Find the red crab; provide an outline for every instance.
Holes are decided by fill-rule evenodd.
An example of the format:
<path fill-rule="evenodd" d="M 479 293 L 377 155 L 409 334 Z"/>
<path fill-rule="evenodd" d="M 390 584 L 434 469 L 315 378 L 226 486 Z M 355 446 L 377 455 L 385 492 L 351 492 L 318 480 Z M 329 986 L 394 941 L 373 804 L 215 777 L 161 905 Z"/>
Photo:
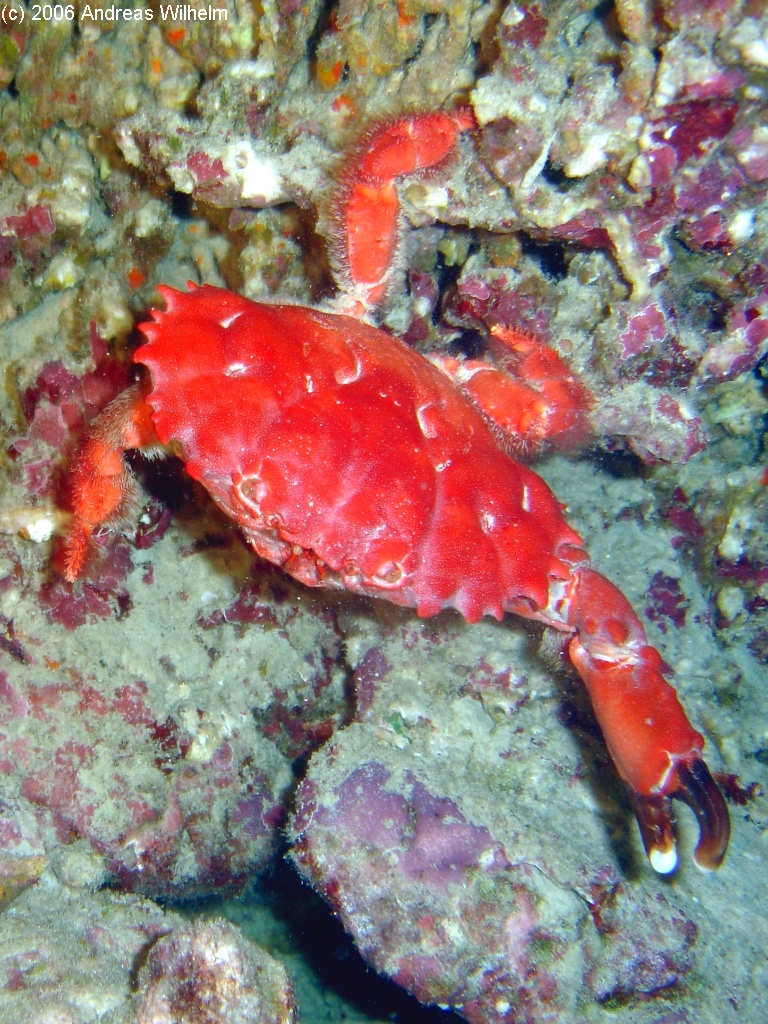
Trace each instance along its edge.
<path fill-rule="evenodd" d="M 119 518 L 131 503 L 132 483 L 122 455 L 126 449 L 163 446 L 181 455 L 188 471 L 241 527 L 256 552 L 309 586 L 341 587 L 411 607 L 422 617 L 455 607 L 470 621 L 511 612 L 543 622 L 566 635 L 568 654 L 587 687 L 609 750 L 628 789 L 651 864 L 658 872 L 671 872 L 678 863 L 669 798 L 686 800 L 698 818 L 700 833 L 694 856 L 699 868 L 716 869 L 726 853 L 730 828 L 726 805 L 702 757 L 703 739 L 691 726 L 638 617 L 615 586 L 591 568 L 580 536 L 568 526 L 550 489 L 533 471 L 513 460 L 499 441 L 500 429 L 521 431 L 528 439 L 579 430 L 589 396 L 551 349 L 502 328 L 495 333 L 507 350 L 505 373 L 482 363 L 443 360 L 437 366 L 361 317 L 386 291 L 397 240 L 397 178 L 447 161 L 473 117 L 462 111 L 409 116 L 372 131 L 347 163 L 335 201 L 338 229 L 334 250 L 350 316 L 292 305 L 257 303 L 206 284 L 184 293 L 161 286 L 166 308 L 140 327 L 148 341 L 133 356 L 149 373 L 108 407 L 94 423 L 70 472 L 72 522 L 64 549 L 65 576 L 73 581 L 80 571 L 94 530 Z"/>

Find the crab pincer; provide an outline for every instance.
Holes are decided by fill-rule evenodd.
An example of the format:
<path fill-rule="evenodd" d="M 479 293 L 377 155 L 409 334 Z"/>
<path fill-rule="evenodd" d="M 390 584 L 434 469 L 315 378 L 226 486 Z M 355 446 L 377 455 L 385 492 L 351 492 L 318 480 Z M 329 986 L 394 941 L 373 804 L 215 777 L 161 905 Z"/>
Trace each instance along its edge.
<path fill-rule="evenodd" d="M 670 873 L 678 864 L 670 804 L 671 797 L 681 799 L 691 807 L 698 820 L 700 835 L 694 853 L 695 864 L 704 871 L 719 868 L 725 855 L 730 837 L 730 822 L 726 804 L 702 756 L 704 739 L 690 724 L 674 689 L 666 682 L 662 657 L 648 642 L 642 625 L 622 593 L 609 581 L 591 569 L 576 570 L 569 588 L 567 622 L 576 632 L 568 647 L 570 659 L 584 682 L 616 768 L 625 782 L 650 862 L 658 873 Z"/>

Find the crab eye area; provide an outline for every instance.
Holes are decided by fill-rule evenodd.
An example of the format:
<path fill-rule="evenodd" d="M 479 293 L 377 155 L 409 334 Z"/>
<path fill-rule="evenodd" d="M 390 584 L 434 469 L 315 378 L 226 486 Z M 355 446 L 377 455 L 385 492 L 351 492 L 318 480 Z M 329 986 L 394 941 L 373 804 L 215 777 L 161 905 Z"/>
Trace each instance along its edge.
<path fill-rule="evenodd" d="M 353 562 L 346 562 L 340 573 L 343 585 L 351 589 L 358 587 L 362 584 L 363 578 L 361 571 L 358 565 Z"/>
<path fill-rule="evenodd" d="M 404 574 L 404 570 L 400 564 L 392 561 L 383 564 L 373 576 L 372 581 L 378 586 L 385 588 L 393 588 L 398 586 L 403 578 Z"/>
<path fill-rule="evenodd" d="M 267 489 L 265 483 L 258 477 L 253 476 L 242 479 L 237 486 L 237 489 L 241 498 L 245 504 L 257 509 L 260 508 L 261 503 L 267 494 Z"/>

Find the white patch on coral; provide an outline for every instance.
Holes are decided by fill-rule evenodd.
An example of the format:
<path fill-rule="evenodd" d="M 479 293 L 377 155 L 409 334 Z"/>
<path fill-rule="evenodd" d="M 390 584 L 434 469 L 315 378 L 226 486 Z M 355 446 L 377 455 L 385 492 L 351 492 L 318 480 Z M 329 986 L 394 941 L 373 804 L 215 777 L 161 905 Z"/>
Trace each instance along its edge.
<path fill-rule="evenodd" d="M 118 145 L 126 161 L 133 166 L 140 167 L 142 160 L 142 154 L 133 136 L 129 130 L 124 128 L 118 128 L 115 132 L 115 137 Z"/>
<path fill-rule="evenodd" d="M 741 243 L 747 241 L 753 236 L 755 229 L 755 211 L 751 209 L 738 211 L 731 219 L 728 225 L 728 232 L 732 240 L 736 243 Z"/>
<path fill-rule="evenodd" d="M 26 526 L 22 533 L 26 538 L 36 543 L 42 543 L 51 539 L 56 530 L 56 526 L 55 521 L 52 515 L 48 514 L 35 521 L 30 521 Z"/>
<path fill-rule="evenodd" d="M 221 161 L 228 174 L 239 184 L 242 199 L 257 198 L 263 201 L 265 205 L 270 205 L 277 201 L 283 194 L 278 173 L 273 162 L 257 155 L 249 141 L 242 140 L 225 147 L 221 154 Z"/>
<path fill-rule="evenodd" d="M 421 187 L 418 199 L 418 208 L 430 217 L 437 220 L 445 211 L 449 204 L 449 197 L 448 190 L 443 187 L 424 182 L 418 182 Z"/>
<path fill-rule="evenodd" d="M 650 166 L 647 157 L 641 153 L 632 161 L 626 180 L 630 187 L 636 190 L 650 187 L 652 183 L 652 178 Z"/>
<path fill-rule="evenodd" d="M 547 140 L 541 150 L 537 158 L 525 174 L 522 180 L 521 184 L 523 191 L 527 191 L 531 188 L 545 166 L 555 136 L 553 133 Z"/>
<path fill-rule="evenodd" d="M 520 23 L 524 19 L 525 15 L 515 4 L 509 4 L 501 18 L 501 24 L 507 27 L 513 27 Z"/>
<path fill-rule="evenodd" d="M 764 126 L 758 126 L 752 133 L 751 138 L 748 144 L 740 148 L 735 154 L 738 161 L 749 173 L 751 164 L 759 165 L 768 158 L 768 129 Z"/>
<path fill-rule="evenodd" d="M 601 132 L 589 139 L 584 149 L 578 154 L 566 162 L 563 167 L 564 172 L 568 177 L 575 178 L 584 177 L 606 165 L 608 160 L 608 156 L 605 148 L 611 137 L 608 132 Z"/>
<path fill-rule="evenodd" d="M 69 514 L 59 510 L 48 510 L 30 507 L 21 507 L 0 512 L 0 533 L 12 534 L 17 533 L 23 537 L 36 543 L 42 543 L 51 539 L 54 534 L 62 532 L 68 523 L 70 518 Z"/>
<path fill-rule="evenodd" d="M 160 232 L 164 226 L 167 214 L 165 205 L 158 200 L 153 198 L 146 201 L 136 214 L 134 218 L 134 232 L 137 238 L 148 238 Z"/>
<path fill-rule="evenodd" d="M 737 48 L 747 62 L 764 67 L 768 67 L 768 25 L 765 29 L 761 28 L 761 22 L 754 18 L 745 18 L 735 29 L 728 39 L 729 43 Z"/>
<path fill-rule="evenodd" d="M 721 613 L 729 623 L 734 622 L 741 614 L 744 610 L 745 604 L 745 596 L 744 592 L 740 587 L 733 585 L 726 585 L 719 592 L 717 598 L 717 607 Z"/>
<path fill-rule="evenodd" d="M 751 513 L 749 509 L 738 505 L 732 513 L 723 536 L 718 546 L 718 552 L 726 561 L 734 563 L 738 562 L 744 551 L 744 538 L 751 524 Z"/>
<path fill-rule="evenodd" d="M 69 254 L 60 251 L 53 258 L 47 268 L 45 274 L 35 279 L 35 283 L 43 286 L 50 290 L 58 290 L 72 287 L 84 277 L 84 270 L 77 265 Z"/>
<path fill-rule="evenodd" d="M 615 248 L 616 256 L 623 274 L 632 287 L 632 301 L 639 303 L 645 300 L 650 292 L 650 277 L 661 269 L 663 263 L 658 259 L 644 259 L 638 251 L 633 233 L 625 212 L 624 213 L 606 214 L 604 225 Z"/>

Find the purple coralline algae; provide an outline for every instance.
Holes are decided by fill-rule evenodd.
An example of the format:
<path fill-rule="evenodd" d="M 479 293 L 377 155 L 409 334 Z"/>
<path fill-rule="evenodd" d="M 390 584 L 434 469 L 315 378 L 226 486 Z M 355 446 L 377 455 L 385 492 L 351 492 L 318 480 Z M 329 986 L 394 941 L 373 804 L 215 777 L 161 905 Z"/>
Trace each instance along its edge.
<path fill-rule="evenodd" d="M 190 896 L 236 889 L 267 864 L 274 850 L 291 780 L 288 756 L 296 757 L 327 736 L 337 722 L 342 704 L 342 677 L 331 658 L 337 642 L 328 628 L 282 600 L 264 647 L 254 648 L 255 628 L 243 639 L 235 636 L 236 625 L 195 625 L 195 610 L 181 600 L 178 608 L 193 616 L 188 626 L 204 645 L 197 681 L 187 665 L 181 676 L 175 647 L 161 648 L 137 676 L 139 649 L 123 644 L 103 654 L 108 676 L 95 671 L 68 640 L 88 622 L 114 623 L 116 644 L 126 615 L 136 624 L 160 597 L 158 586 L 140 582 L 136 591 L 126 579 L 119 591 L 94 590 L 86 579 L 81 601 L 62 591 L 54 601 L 52 585 L 44 583 L 38 596 L 36 635 L 27 631 L 35 617 L 28 614 L 23 640 L 15 639 L 17 657 L 0 674 L 0 767 L 6 799 L 0 811 L 6 856 L 44 856 L 45 849 L 84 840 L 102 860 L 104 878 L 125 889 L 157 896 Z M 319 647 L 329 644 L 327 655 L 304 653 L 307 626 Z M 248 681 L 242 660 L 248 654 L 253 657 L 256 675 Z M 290 632 L 298 627 L 304 635 L 299 650 L 291 644 Z M 15 595 L 23 607 L 33 597 L 22 590 Z M 59 635 L 55 652 L 41 637 Z M 211 680 L 209 658 L 218 666 Z"/>
<path fill-rule="evenodd" d="M 633 1022 L 657 1022 L 660 1006 L 683 1004 L 698 952 L 710 942 L 691 917 L 683 893 L 662 892 L 650 877 L 627 883 L 615 866 L 611 822 L 622 816 L 613 793 L 603 808 L 608 830 L 588 835 L 565 827 L 594 796 L 595 775 L 604 769 L 604 755 L 587 711 L 568 712 L 519 636 L 491 636 L 499 627 L 485 626 L 467 645 L 451 630 L 419 635 L 406 621 L 391 621 L 383 634 L 369 624 L 350 637 L 350 655 L 359 659 L 356 681 L 375 693 L 364 713 L 314 756 L 298 792 L 292 825 L 293 857 L 301 872 L 324 894 L 370 963 L 424 1001 L 452 1008 L 473 1024 L 604 1019 L 602 1008 L 632 1006 Z M 442 645 L 463 650 L 450 678 L 436 655 Z M 572 721 L 570 741 L 555 736 L 566 716 Z M 486 649 L 498 670 L 489 678 Z M 475 679 L 462 695 L 460 677 Z"/>

